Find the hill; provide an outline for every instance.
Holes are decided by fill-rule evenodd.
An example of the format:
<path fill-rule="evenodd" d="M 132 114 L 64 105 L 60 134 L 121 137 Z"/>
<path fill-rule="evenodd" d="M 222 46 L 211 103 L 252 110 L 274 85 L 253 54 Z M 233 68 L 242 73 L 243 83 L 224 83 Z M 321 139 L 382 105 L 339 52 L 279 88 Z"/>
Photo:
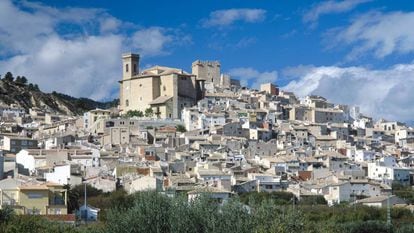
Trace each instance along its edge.
<path fill-rule="evenodd" d="M 92 109 L 98 108 L 107 109 L 116 106 L 118 101 L 117 99 L 107 102 L 101 102 L 86 98 L 77 98 L 64 94 L 55 92 L 47 93 L 42 92 L 36 84 L 28 83 L 26 78 L 18 76 L 15 80 L 11 74 L 12 73 L 7 73 L 4 78 L 0 80 L 0 105 L 9 105 L 14 104 L 28 110 L 30 108 L 36 107 L 42 109 L 46 109 L 58 113 L 69 115 L 79 115 Z"/>

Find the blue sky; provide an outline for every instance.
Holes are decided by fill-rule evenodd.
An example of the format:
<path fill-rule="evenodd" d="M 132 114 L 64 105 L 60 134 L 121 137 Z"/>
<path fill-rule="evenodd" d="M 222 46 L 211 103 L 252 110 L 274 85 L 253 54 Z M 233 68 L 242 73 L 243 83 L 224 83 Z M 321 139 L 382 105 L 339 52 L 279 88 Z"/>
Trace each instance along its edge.
<path fill-rule="evenodd" d="M 111 1 L 107 0 L 47 1 L 22 1 L 0 0 L 0 74 L 10 71 L 17 75 L 24 75 L 48 92 L 54 90 L 77 96 L 83 96 L 101 100 L 111 99 L 118 96 L 118 82 L 121 74 L 120 59 L 121 53 L 129 51 L 141 53 L 141 68 L 153 65 L 172 66 L 190 71 L 191 63 L 195 60 L 220 60 L 223 72 L 241 80 L 243 84 L 256 87 L 263 82 L 275 82 L 284 89 L 295 92 L 301 97 L 310 94 L 320 94 L 335 102 L 361 106 L 362 112 L 379 117 L 411 122 L 414 112 L 412 87 L 414 89 L 414 1 L 331 0 L 330 1 L 203 1 L 200 7 L 200 1 Z"/>

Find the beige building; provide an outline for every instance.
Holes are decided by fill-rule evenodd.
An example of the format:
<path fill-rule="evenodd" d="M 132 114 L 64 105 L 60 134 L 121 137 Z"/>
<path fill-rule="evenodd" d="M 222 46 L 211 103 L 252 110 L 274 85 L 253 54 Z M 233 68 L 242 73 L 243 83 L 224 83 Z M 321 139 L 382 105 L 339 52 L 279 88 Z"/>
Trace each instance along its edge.
<path fill-rule="evenodd" d="M 202 89 L 203 81 L 197 81 L 195 75 L 187 73 L 181 69 L 159 66 L 155 66 L 145 70 L 140 73 L 138 69 L 139 63 L 139 55 L 130 53 L 123 54 L 123 77 L 120 83 L 120 113 L 124 114 L 131 110 L 138 110 L 144 113 L 146 109 L 151 108 L 155 117 L 164 118 L 180 118 L 182 109 L 194 105 L 199 97 Z"/>
<path fill-rule="evenodd" d="M 105 120 L 110 118 L 110 112 L 109 110 L 99 109 L 95 109 L 89 111 L 85 113 L 83 117 L 84 121 L 84 128 L 96 134 L 103 133 Z"/>
<path fill-rule="evenodd" d="M 343 111 L 339 109 L 329 108 L 315 108 L 302 105 L 297 105 L 292 107 L 289 113 L 289 119 L 291 120 L 295 120 L 311 122 L 316 123 L 325 123 L 329 122 L 334 123 L 342 123 L 346 122 L 345 116 Z"/>
<path fill-rule="evenodd" d="M 217 61 L 204 61 L 196 60 L 196 61 L 192 63 L 192 73 L 194 76 L 195 74 L 198 79 L 202 79 L 206 81 L 206 83 L 212 83 L 216 86 L 218 86 L 222 83 L 222 79 L 225 79 L 225 77 L 221 77 L 220 70 L 221 66 L 219 62 Z M 230 78 L 228 77 L 229 81 L 228 81 L 230 84 Z"/>
<path fill-rule="evenodd" d="M 266 84 L 261 84 L 260 87 L 260 91 L 264 91 L 268 94 L 274 95 L 278 95 L 279 94 L 279 90 L 277 86 L 271 83 L 264 83 Z"/>
<path fill-rule="evenodd" d="M 61 185 L 52 183 L 36 184 L 22 184 L 15 179 L 9 177 L 9 178 L 0 181 L 0 209 L 7 205 L 12 207 L 19 214 L 29 214 L 52 215 L 56 215 L 67 214 L 67 190 Z"/>

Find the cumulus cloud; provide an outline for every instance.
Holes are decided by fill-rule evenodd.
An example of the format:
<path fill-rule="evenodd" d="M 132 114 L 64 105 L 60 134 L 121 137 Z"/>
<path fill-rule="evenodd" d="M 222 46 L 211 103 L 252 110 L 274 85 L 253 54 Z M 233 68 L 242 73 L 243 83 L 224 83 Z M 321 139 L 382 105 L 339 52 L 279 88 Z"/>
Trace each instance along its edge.
<path fill-rule="evenodd" d="M 165 53 L 164 48 L 168 43 L 172 42 L 173 39 L 171 35 L 165 34 L 165 29 L 158 27 L 151 27 L 135 32 L 132 38 L 133 45 L 136 49 L 140 50 L 143 55 L 157 55 Z"/>
<path fill-rule="evenodd" d="M 366 54 L 372 54 L 377 58 L 383 58 L 394 53 L 405 54 L 414 52 L 414 32 L 412 28 L 414 24 L 414 12 L 391 12 L 387 13 L 371 12 L 353 19 L 350 25 L 346 27 L 333 29 L 328 33 L 328 39 L 332 39 L 334 42 L 333 46 L 342 46 L 345 44 L 353 46 L 352 51 L 348 54 L 347 58 L 351 60 Z"/>
<path fill-rule="evenodd" d="M 409 64 L 401 64 L 390 67 L 386 69 L 378 70 L 361 67 L 338 67 L 334 66 L 318 67 L 304 67 L 299 67 L 297 80 L 292 81 L 287 85 L 283 89 L 295 92 L 300 98 L 310 94 L 314 94 L 323 96 L 327 98 L 332 102 L 360 106 L 362 112 L 378 118 L 381 117 L 392 120 L 411 121 L 414 114 L 414 110 L 412 102 L 414 98 L 414 63 Z"/>
<path fill-rule="evenodd" d="M 314 24 L 319 18 L 322 15 L 326 14 L 341 13 L 349 11 L 361 4 L 364 3 L 372 1 L 373 0 L 350 0 L 336 1 L 330 0 L 332 1 L 323 1 L 320 3 L 311 8 L 305 15 L 304 13 L 303 19 L 305 22 L 309 22 Z"/>
<path fill-rule="evenodd" d="M 183 42 L 178 38 L 187 38 L 189 37 L 174 29 L 155 27 L 143 28 L 120 20 L 110 15 L 102 9 L 78 8 L 66 8 L 58 9 L 41 4 L 28 2 L 14 3 L 8 0 L 0 1 L 0 75 L 10 71 L 17 75 L 25 75 L 30 82 L 37 83 L 43 90 L 48 92 L 55 91 L 62 92 L 70 95 L 87 97 L 99 100 L 117 97 L 118 81 L 121 77 L 121 61 L 120 57 L 123 52 L 132 50 L 139 53 L 143 56 L 155 56 L 168 54 L 169 44 L 179 45 Z M 127 24 L 128 31 L 122 28 Z"/>
<path fill-rule="evenodd" d="M 260 72 L 252 68 L 249 68 L 242 67 L 238 68 L 235 68 L 231 69 L 228 73 L 230 76 L 235 77 L 239 79 L 242 86 L 249 86 L 253 88 L 258 89 L 260 88 L 260 84 L 267 83 L 275 83 L 278 77 L 278 75 L 277 71 L 270 71 Z"/>
<path fill-rule="evenodd" d="M 250 23 L 259 22 L 263 21 L 265 19 L 266 11 L 262 9 L 255 9 L 244 8 L 240 9 L 233 9 L 219 10 L 211 12 L 208 19 L 201 20 L 204 27 L 222 27 L 229 26 L 233 24 L 237 21 L 241 21 Z"/>

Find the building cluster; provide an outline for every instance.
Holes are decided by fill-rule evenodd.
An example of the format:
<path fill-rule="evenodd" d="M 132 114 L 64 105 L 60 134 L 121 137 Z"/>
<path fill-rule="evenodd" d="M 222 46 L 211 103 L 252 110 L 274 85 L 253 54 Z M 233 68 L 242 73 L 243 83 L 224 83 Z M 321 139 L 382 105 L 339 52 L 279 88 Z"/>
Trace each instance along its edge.
<path fill-rule="evenodd" d="M 397 183 L 407 186 L 412 186 L 414 173 L 414 129 L 400 122 L 373 119 L 360 113 L 358 107 L 335 104 L 320 96 L 308 96 L 302 99 L 272 83 L 262 84 L 258 90 L 241 87 L 239 82 L 220 72 L 220 63 L 216 61 L 194 61 L 191 74 L 181 69 L 157 66 L 139 72 L 139 55 L 126 53 L 123 58 L 123 76 L 120 82 L 120 103 L 117 109 L 98 109 L 92 110 L 79 117 L 70 117 L 52 113 L 46 109 L 32 109 L 28 112 L 16 106 L 0 106 L 1 125 L 0 188 L 0 206 L 10 205 L 23 214 L 67 215 L 67 185 L 73 186 L 87 184 L 106 192 L 122 189 L 131 194 L 138 191 L 151 190 L 172 194 L 185 193 L 190 200 L 206 192 L 220 203 L 235 195 L 250 192 L 264 192 L 285 191 L 293 193 L 299 200 L 309 197 L 323 197 L 329 205 L 344 203 L 359 203 L 381 207 L 390 199 L 392 204 L 405 204 L 404 200 L 392 195 L 392 184 Z M 143 112 L 142 116 L 128 117 L 130 112 Z"/>

